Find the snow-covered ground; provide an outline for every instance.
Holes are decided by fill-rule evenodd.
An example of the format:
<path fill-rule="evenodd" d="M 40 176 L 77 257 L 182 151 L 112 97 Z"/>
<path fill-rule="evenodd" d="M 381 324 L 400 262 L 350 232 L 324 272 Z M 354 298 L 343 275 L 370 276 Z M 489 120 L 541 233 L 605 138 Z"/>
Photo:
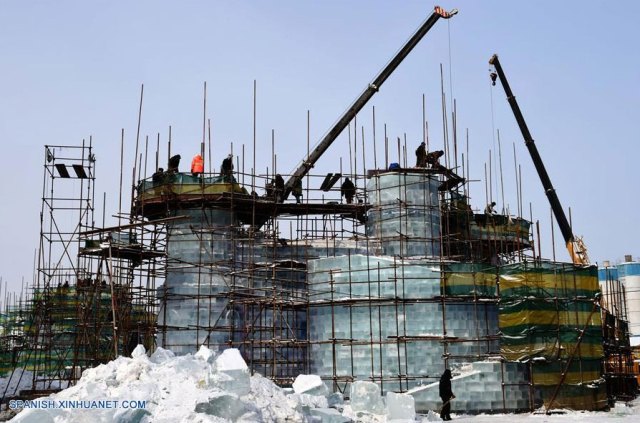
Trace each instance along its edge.
<path fill-rule="evenodd" d="M 247 422 L 328 422 L 335 423 L 352 421 L 378 422 L 440 421 L 438 414 L 414 415 L 413 398 L 404 394 L 390 394 L 382 401 L 375 385 L 367 382 L 360 382 L 352 388 L 352 402 L 344 404 L 341 394 L 330 393 L 318 376 L 301 374 L 291 389 L 282 389 L 260 375 L 250 376 L 248 368 L 236 349 L 228 349 L 219 355 L 203 346 L 196 354 L 176 357 L 172 352 L 160 348 L 148 358 L 142 346 L 138 346 L 130 358 L 121 357 L 111 362 L 85 371 L 77 384 L 56 394 L 27 403 L 11 403 L 13 407 L 24 408 L 12 421 L 41 423 L 46 422 L 220 422 L 230 421 Z M 454 420 L 478 423 L 501 421 L 505 423 L 632 421 L 640 422 L 640 403 L 619 404 L 609 413 L 581 412 L 548 415 L 536 414 L 466 416 L 453 414 Z"/>

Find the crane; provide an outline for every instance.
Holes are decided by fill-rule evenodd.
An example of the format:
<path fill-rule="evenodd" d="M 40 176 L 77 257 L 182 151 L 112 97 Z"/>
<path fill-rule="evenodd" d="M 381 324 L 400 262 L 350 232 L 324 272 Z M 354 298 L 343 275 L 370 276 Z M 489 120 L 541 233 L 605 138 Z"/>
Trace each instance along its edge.
<path fill-rule="evenodd" d="M 491 73 L 491 78 L 494 86 L 496 78 L 499 78 L 504 90 L 518 125 L 524 138 L 525 144 L 532 158 L 535 167 L 539 176 L 557 222 L 559 226 L 569 253 L 573 263 L 577 265 L 589 265 L 590 261 L 587 253 L 587 249 L 581 237 L 574 236 L 571 226 L 568 221 L 537 148 L 513 93 L 512 92 L 497 55 L 495 54 L 489 59 L 489 64 L 495 67 L 496 73 Z"/>
<path fill-rule="evenodd" d="M 440 18 L 448 19 L 458 13 L 457 8 L 448 12 L 439 6 L 435 6 L 434 11 L 405 44 L 394 57 L 366 88 L 362 93 L 338 120 L 334 125 L 319 142 L 306 159 L 302 161 L 298 167 L 292 174 L 285 184 L 284 192 L 280 200 L 282 202 L 288 198 L 297 182 L 301 180 L 314 166 L 317 161 L 347 126 L 350 122 L 365 105 L 398 66 Z"/>

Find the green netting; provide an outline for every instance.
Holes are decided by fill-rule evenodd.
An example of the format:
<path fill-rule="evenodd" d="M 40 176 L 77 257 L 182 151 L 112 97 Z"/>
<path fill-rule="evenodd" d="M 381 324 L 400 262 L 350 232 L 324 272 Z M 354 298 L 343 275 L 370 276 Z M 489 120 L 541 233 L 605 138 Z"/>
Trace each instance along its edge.
<path fill-rule="evenodd" d="M 460 296 L 468 295 L 491 296 L 496 296 L 496 291 L 497 271 L 496 267 L 484 264 L 468 263 L 452 263 L 444 266 L 443 292 L 447 295 Z"/>
<path fill-rule="evenodd" d="M 505 266 L 500 271 L 499 280 L 500 288 L 499 325 L 501 337 L 501 354 L 509 361 L 527 361 L 535 358 L 532 370 L 532 379 L 545 404 L 549 402 L 564 373 L 564 379 L 553 406 L 576 409 L 599 409 L 606 406 L 606 391 L 601 383 L 603 354 L 601 316 L 596 300 L 599 294 L 599 288 L 596 267 L 578 267 L 568 264 L 537 262 Z M 567 364 L 572 356 L 572 364 L 567 369 Z"/>
<path fill-rule="evenodd" d="M 596 382 L 598 383 L 591 383 L 572 385 L 563 385 L 557 393 L 553 403 L 552 408 L 557 409 L 561 409 L 586 410 L 590 411 L 607 409 L 608 405 L 606 386 L 604 383 Z M 536 389 L 538 394 L 543 400 L 545 407 L 548 406 L 557 386 L 549 386 L 538 386 Z"/>
<path fill-rule="evenodd" d="M 533 262 L 508 265 L 501 268 L 499 280 L 500 286 L 500 295 L 502 299 L 508 299 L 528 297 L 539 298 L 584 298 L 593 299 L 600 290 L 598 282 L 597 270 L 596 266 L 584 267 L 578 267 L 566 263 Z"/>
<path fill-rule="evenodd" d="M 112 300 L 110 290 L 95 291 L 87 290 L 77 290 L 73 287 L 61 287 L 51 290 L 36 290 L 28 310 L 23 310 L 0 315 L 0 376 L 5 375 L 18 366 L 29 370 L 64 369 L 78 364 L 104 362 L 113 358 Z M 135 331 L 135 326 L 141 322 L 146 325 L 155 322 L 156 317 L 151 315 L 144 307 L 129 303 L 128 288 L 116 286 L 114 291 L 123 306 L 127 307 L 129 331 Z M 118 350 L 124 352 L 128 341 L 125 336 L 120 336 Z M 93 330 L 83 332 L 79 322 L 85 321 L 93 325 Z M 37 315 L 33 311 L 37 306 L 40 311 Z"/>

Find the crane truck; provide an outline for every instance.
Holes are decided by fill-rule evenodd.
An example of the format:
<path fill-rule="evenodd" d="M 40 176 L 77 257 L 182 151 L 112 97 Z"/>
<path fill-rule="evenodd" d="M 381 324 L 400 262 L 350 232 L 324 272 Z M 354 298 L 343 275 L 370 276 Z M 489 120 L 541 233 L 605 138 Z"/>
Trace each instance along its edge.
<path fill-rule="evenodd" d="M 494 66 L 496 72 L 490 75 L 495 86 L 496 77 L 500 80 L 515 118 L 523 136 L 525 143 L 541 181 L 547 197 L 550 203 L 553 212 L 562 234 L 572 262 L 577 265 L 589 265 L 590 261 L 587 252 L 586 246 L 581 238 L 574 235 L 570 224 L 565 214 L 555 190 L 530 132 L 514 95 L 507 80 L 497 55 L 495 54 L 489 59 L 489 64 Z"/>

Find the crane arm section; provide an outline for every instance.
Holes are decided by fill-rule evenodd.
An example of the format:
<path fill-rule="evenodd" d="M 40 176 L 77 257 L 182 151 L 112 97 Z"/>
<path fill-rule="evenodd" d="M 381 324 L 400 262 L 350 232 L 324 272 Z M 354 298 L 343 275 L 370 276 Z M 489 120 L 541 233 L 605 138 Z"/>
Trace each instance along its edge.
<path fill-rule="evenodd" d="M 535 167 L 539 176 L 557 222 L 559 226 L 569 253 L 574 264 L 585 265 L 589 264 L 586 247 L 580 238 L 574 237 L 571 227 L 568 221 L 552 183 L 533 139 L 515 97 L 512 92 L 497 55 L 494 54 L 489 61 L 489 64 L 494 66 L 498 77 L 503 87 L 516 120 L 525 141 L 525 144 L 532 158 Z"/>
<path fill-rule="evenodd" d="M 433 13 L 420 27 L 385 67 L 365 89 L 364 91 L 347 110 L 310 153 L 306 160 L 303 161 L 286 182 L 283 195 L 280 201 L 284 201 L 290 194 L 297 181 L 301 180 L 315 164 L 322 155 L 342 132 L 347 127 L 349 123 L 373 96 L 387 79 L 404 59 L 427 33 L 438 20 L 440 18 L 448 19 L 458 13 L 457 9 L 448 12 L 437 5 Z"/>

